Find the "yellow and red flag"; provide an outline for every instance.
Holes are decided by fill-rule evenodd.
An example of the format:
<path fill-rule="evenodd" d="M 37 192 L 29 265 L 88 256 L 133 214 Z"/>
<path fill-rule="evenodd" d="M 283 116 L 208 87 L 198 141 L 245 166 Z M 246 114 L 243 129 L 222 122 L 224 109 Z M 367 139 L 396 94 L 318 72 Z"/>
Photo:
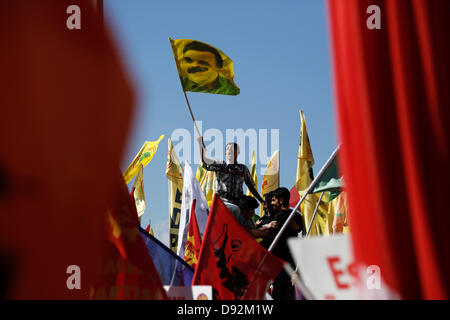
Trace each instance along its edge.
<path fill-rule="evenodd" d="M 189 225 L 188 233 L 185 251 L 184 260 L 195 269 L 196 265 L 197 265 L 201 247 L 202 239 L 201 241 L 201 236 L 198 225 L 196 217 L 195 210 L 196 198 L 192 202 Z"/>
<path fill-rule="evenodd" d="M 166 136 L 161 134 L 157 141 L 146 141 L 127 169 L 124 171 L 123 177 L 127 185 L 137 173 L 141 164 L 144 167 L 151 161 L 157 150 L 159 142 Z"/>
<path fill-rule="evenodd" d="M 260 245 L 237 221 L 229 211 L 220 198 L 215 193 L 203 240 L 198 263 L 194 274 L 193 285 L 211 285 L 213 289 L 214 299 L 223 300 L 262 300 L 265 296 L 268 281 L 275 278 L 283 268 L 284 262 Z"/>

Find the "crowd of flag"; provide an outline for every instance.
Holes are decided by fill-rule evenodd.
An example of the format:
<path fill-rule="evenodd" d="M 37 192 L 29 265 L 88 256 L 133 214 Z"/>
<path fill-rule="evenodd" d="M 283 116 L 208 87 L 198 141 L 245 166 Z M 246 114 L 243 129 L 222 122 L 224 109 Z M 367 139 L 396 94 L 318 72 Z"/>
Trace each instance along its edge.
<path fill-rule="evenodd" d="M 103 277 L 110 286 L 100 284 L 91 290 L 92 298 L 167 298 L 161 285 L 174 286 L 211 285 L 214 299 L 264 299 L 271 279 L 273 280 L 283 268 L 284 262 L 261 246 L 235 219 L 214 191 L 215 172 L 204 170 L 201 162 L 198 166 L 195 175 L 191 166 L 187 161 L 182 167 L 169 137 L 168 146 L 166 172 L 169 188 L 168 198 L 169 210 L 169 247 L 156 238 L 150 224 L 143 230 L 141 219 L 146 208 L 143 175 L 143 170 L 151 161 L 165 135 L 163 134 L 155 141 L 146 141 L 122 176 L 127 185 L 134 179 L 130 194 L 132 202 L 123 199 L 108 215 L 112 243 L 117 249 L 114 253 L 120 255 L 119 263 L 112 266 L 106 265 Z M 299 236 L 326 236 L 332 234 L 349 232 L 349 225 L 343 180 L 339 173 L 336 158 L 323 176 L 312 193 L 307 194 L 300 208 L 304 227 Z M 295 207 L 314 179 L 313 174 L 314 159 L 308 135 L 304 113 L 300 110 L 300 139 L 298 149 L 296 184 L 292 186 L 290 206 Z M 260 190 L 263 198 L 270 192 L 280 187 L 280 150 L 276 150 L 267 163 Z M 184 85 L 179 60 L 183 47 L 173 51 L 184 92 L 191 90 Z M 249 169 L 258 191 L 255 153 L 253 149 Z M 225 73 L 234 87 L 232 61 L 220 51 L 217 51 L 229 62 Z M 123 290 L 125 283 L 135 289 L 132 293 Z M 178 43 L 187 44 L 194 40 L 175 41 L 171 40 L 171 44 Z M 265 214 L 261 206 L 259 215 L 255 214 L 254 221 Z M 210 93 L 231 94 L 226 91 Z M 248 189 L 246 195 L 254 196 Z M 107 278 L 115 277 L 115 282 Z"/>
<path fill-rule="evenodd" d="M 239 225 L 214 193 L 214 185 L 215 173 L 204 169 L 200 162 L 194 175 L 191 164 L 185 163 L 183 168 L 173 148 L 172 142 L 169 137 L 168 144 L 166 175 L 169 187 L 168 199 L 169 207 L 170 235 L 169 248 L 156 238 L 149 223 L 145 229 L 139 227 L 136 232 L 140 233 L 146 245 L 146 254 L 152 258 L 161 285 L 181 286 L 202 285 L 211 285 L 216 299 L 264 299 L 267 282 L 277 276 L 284 263 L 272 255 L 264 257 L 264 266 L 258 266 L 263 256 L 270 254 Z M 307 195 L 300 208 L 305 227 L 299 235 L 303 238 L 310 227 L 309 236 L 324 236 L 349 232 L 349 222 L 343 180 L 339 173 L 336 158 L 312 192 Z M 144 185 L 142 175 L 144 167 L 149 164 L 157 149 L 159 144 L 165 136 L 161 135 L 157 141 L 146 141 L 123 175 L 125 182 L 130 183 L 135 212 L 140 224 L 144 223 L 141 219 L 145 209 Z M 304 112 L 300 110 L 300 142 L 298 148 L 296 183 L 291 189 L 291 208 L 296 205 L 313 180 L 313 171 L 314 159 L 307 131 Z M 280 151 L 276 150 L 268 162 L 260 189 L 262 197 L 280 186 Z M 221 244 L 219 240 L 225 238 L 225 233 L 231 238 L 240 240 L 239 251 L 229 242 L 224 248 L 223 257 L 234 257 L 222 266 L 214 250 L 219 250 Z M 231 268 L 238 266 L 243 275 L 241 291 L 233 290 L 231 284 L 227 289 L 227 283 L 240 280 L 223 278 L 223 273 L 232 275 Z M 255 153 L 253 150 L 249 168 L 258 190 Z M 254 218 L 264 215 L 262 209 Z M 311 221 L 315 210 L 318 210 L 313 221 Z M 247 195 L 253 196 L 248 189 Z"/>

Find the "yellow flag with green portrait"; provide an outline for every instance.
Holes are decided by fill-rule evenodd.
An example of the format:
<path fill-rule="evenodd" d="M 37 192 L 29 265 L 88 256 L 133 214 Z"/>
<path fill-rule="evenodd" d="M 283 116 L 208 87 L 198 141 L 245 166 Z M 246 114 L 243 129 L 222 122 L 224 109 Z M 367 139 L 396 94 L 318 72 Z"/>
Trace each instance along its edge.
<path fill-rule="evenodd" d="M 174 40 L 169 38 L 172 48 L 177 68 L 184 91 L 198 92 L 229 95 L 238 95 L 241 91 L 234 82 L 234 78 L 233 61 L 220 50 L 208 44 L 199 41 L 187 39 L 180 39 Z"/>
<path fill-rule="evenodd" d="M 127 185 L 131 181 L 134 176 L 138 173 L 140 164 L 144 167 L 151 161 L 153 157 L 157 150 L 159 142 L 166 136 L 162 134 L 157 141 L 146 141 L 127 169 L 124 171 L 123 177 Z"/>

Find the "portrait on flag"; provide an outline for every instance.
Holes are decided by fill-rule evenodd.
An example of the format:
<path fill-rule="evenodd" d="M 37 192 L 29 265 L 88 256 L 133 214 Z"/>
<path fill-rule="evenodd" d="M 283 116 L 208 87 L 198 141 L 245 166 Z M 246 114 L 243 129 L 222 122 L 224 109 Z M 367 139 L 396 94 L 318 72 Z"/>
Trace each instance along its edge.
<path fill-rule="evenodd" d="M 238 95 L 240 90 L 234 82 L 234 78 L 233 61 L 220 50 L 208 44 L 199 41 L 186 39 L 180 39 L 176 40 L 170 39 L 179 75 L 184 91 L 200 92 L 217 94 L 234 95 Z"/>

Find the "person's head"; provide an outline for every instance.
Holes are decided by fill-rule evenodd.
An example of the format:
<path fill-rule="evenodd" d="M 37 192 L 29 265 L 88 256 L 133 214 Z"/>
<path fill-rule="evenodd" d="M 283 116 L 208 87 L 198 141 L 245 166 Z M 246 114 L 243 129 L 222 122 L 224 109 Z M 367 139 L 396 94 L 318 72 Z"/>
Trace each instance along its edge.
<path fill-rule="evenodd" d="M 264 200 L 265 204 L 266 202 L 268 213 L 270 214 L 274 213 L 274 209 L 271 203 L 273 195 L 273 191 L 271 191 L 266 194 L 265 193 Z"/>
<path fill-rule="evenodd" d="M 214 48 L 206 44 L 194 40 L 186 45 L 183 50 L 183 55 L 179 62 L 180 67 L 191 81 L 202 86 L 213 82 L 219 76 L 219 71 L 223 66 L 223 60 L 219 52 Z"/>
<path fill-rule="evenodd" d="M 234 142 L 231 142 L 226 145 L 225 152 L 226 159 L 230 162 L 235 163 L 239 154 L 240 153 L 238 144 Z"/>
<path fill-rule="evenodd" d="M 281 187 L 273 191 L 273 193 L 271 201 L 272 207 L 276 210 L 284 209 L 289 208 L 290 194 L 289 190 L 287 188 Z"/>
<path fill-rule="evenodd" d="M 241 213 L 245 218 L 250 219 L 254 216 L 254 211 L 259 205 L 258 201 L 254 198 L 250 196 L 244 195 L 243 195 L 240 200 L 239 202 L 239 206 L 241 210 Z"/>

